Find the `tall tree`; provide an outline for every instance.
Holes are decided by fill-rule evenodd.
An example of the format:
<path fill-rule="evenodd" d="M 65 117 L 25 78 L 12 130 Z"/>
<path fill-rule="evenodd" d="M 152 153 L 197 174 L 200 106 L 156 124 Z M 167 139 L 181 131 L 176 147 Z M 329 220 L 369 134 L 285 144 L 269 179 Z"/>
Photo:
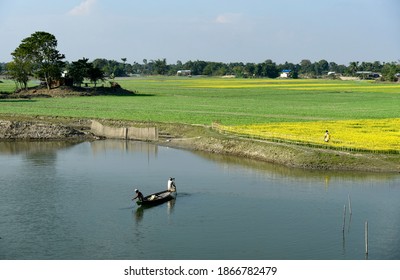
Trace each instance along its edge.
<path fill-rule="evenodd" d="M 382 79 L 386 81 L 391 81 L 391 82 L 399 80 L 397 79 L 399 78 L 395 75 L 400 72 L 400 64 L 397 64 L 393 62 L 391 63 L 385 63 L 382 68 Z"/>
<path fill-rule="evenodd" d="M 57 41 L 54 35 L 41 31 L 33 33 L 30 37 L 25 38 L 12 54 L 14 59 L 14 63 L 19 64 L 21 63 L 28 64 L 31 69 L 33 75 L 45 81 L 47 88 L 50 89 L 52 81 L 53 81 L 61 77 L 61 73 L 62 69 L 65 64 L 62 60 L 65 58 L 65 54 L 60 54 L 57 49 Z"/>
<path fill-rule="evenodd" d="M 315 71 L 314 73 L 313 65 L 310 60 L 306 59 L 302 59 L 300 63 L 300 74 L 307 75 L 305 76 L 310 76 L 314 75 Z"/>
<path fill-rule="evenodd" d="M 154 61 L 154 73 L 159 75 L 163 75 L 167 73 L 168 71 L 168 66 L 165 58 L 163 59 L 159 59 Z"/>
<path fill-rule="evenodd" d="M 32 74 L 33 64 L 29 51 L 26 48 L 22 47 L 17 49 L 12 53 L 13 61 L 7 64 L 8 75 L 15 81 L 17 88 L 23 89 L 27 89 L 27 83 L 28 85 L 30 75 Z"/>
<path fill-rule="evenodd" d="M 72 78 L 74 86 L 75 85 L 80 87 L 83 82 L 85 77 L 87 77 L 88 68 L 90 67 L 88 62 L 88 58 L 85 58 L 81 59 L 77 60 L 79 61 L 74 61 L 69 65 L 68 70 L 68 75 Z"/>
<path fill-rule="evenodd" d="M 263 65 L 263 76 L 270 78 L 275 78 L 279 76 L 279 71 L 277 67 L 275 62 L 274 62 L 270 59 L 269 59 L 265 61 Z"/>
<path fill-rule="evenodd" d="M 98 80 L 103 80 L 104 78 L 104 73 L 100 68 L 96 67 L 94 67 L 92 63 L 88 63 L 89 66 L 87 70 L 87 77 L 94 83 L 95 89 Z"/>

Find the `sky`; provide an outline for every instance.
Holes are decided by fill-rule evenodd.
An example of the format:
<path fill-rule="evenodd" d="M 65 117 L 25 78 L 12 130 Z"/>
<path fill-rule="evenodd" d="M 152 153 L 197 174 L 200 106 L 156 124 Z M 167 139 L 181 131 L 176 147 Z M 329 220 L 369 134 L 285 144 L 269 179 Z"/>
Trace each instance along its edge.
<path fill-rule="evenodd" d="M 400 60 L 400 0 L 224 0 L 36 0 L 0 0 L 0 62 L 7 62 L 12 60 L 11 54 L 23 39 L 38 31 L 44 31 L 55 35 L 58 41 L 58 50 L 66 56 L 66 60 L 73 61 L 84 57 L 89 59 L 104 58 L 120 61 L 126 57 L 128 63 L 143 63 L 143 59 L 151 60 L 166 59 L 168 64 L 199 60 L 229 63 L 231 62 L 260 63 L 268 59 L 278 63 L 300 63 L 304 58 L 314 62 L 324 59 L 328 61 L 348 65 L 351 61 L 379 62 L 396 62 Z"/>

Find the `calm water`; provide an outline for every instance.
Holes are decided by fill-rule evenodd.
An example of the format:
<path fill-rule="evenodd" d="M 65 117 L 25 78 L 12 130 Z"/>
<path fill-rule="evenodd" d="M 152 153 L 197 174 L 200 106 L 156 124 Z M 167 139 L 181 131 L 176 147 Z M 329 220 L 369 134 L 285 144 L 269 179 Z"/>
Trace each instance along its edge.
<path fill-rule="evenodd" d="M 141 142 L 98 141 L 74 145 L 65 143 L 0 143 L 0 259 L 263 259 L 364 259 L 364 222 L 369 220 L 369 259 L 400 259 L 400 175 L 320 172 L 297 170 L 229 157 L 203 154 L 163 147 Z M 165 189 L 169 175 L 175 177 L 179 193 L 175 201 L 148 209 L 140 209 L 130 202 L 134 188 L 139 188 L 146 194 Z M 347 209 L 344 232 L 343 227 L 343 210 L 345 204 Z M 351 200 L 352 216 L 349 215 L 349 195 Z"/>

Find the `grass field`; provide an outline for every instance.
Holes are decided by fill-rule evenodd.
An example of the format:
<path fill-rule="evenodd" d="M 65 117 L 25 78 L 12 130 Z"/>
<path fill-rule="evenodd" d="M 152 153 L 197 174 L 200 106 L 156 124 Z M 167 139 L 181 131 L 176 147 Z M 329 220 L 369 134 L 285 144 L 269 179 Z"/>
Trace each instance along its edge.
<path fill-rule="evenodd" d="M 279 123 L 282 128 L 289 122 L 302 123 L 307 122 L 320 124 L 323 132 L 327 126 L 334 128 L 336 121 L 375 120 L 383 120 L 382 122 L 400 118 L 400 84 L 377 83 L 369 81 L 304 80 L 295 80 L 245 79 L 153 77 L 154 78 L 134 78 L 115 80 L 125 88 L 137 91 L 136 96 L 103 96 L 56 98 L 43 98 L 23 100 L 0 99 L 0 114 L 13 114 L 59 116 L 86 118 L 98 118 L 141 121 L 196 124 L 210 125 L 213 121 L 229 127 L 230 126 Z M 381 131 L 374 130 L 375 137 L 383 138 L 386 130 L 394 131 L 394 141 L 400 140 L 398 122 L 394 122 L 394 126 Z M 10 91 L 10 82 L 0 83 L 0 91 Z M 367 121 L 364 130 L 372 126 Z"/>

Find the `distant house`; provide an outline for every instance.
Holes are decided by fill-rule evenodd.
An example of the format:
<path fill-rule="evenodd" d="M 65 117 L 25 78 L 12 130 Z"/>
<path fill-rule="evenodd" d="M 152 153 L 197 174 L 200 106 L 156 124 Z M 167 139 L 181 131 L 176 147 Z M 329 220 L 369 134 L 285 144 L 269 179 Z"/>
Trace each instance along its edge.
<path fill-rule="evenodd" d="M 358 71 L 357 70 L 356 75 L 362 78 L 363 79 L 375 79 L 380 77 L 381 75 L 379 73 L 375 73 L 370 71 Z"/>
<path fill-rule="evenodd" d="M 291 70 L 285 69 L 281 71 L 280 77 L 283 78 L 289 78 L 290 76 Z"/>
<path fill-rule="evenodd" d="M 178 70 L 177 73 L 178 76 L 191 76 L 191 70 Z"/>

